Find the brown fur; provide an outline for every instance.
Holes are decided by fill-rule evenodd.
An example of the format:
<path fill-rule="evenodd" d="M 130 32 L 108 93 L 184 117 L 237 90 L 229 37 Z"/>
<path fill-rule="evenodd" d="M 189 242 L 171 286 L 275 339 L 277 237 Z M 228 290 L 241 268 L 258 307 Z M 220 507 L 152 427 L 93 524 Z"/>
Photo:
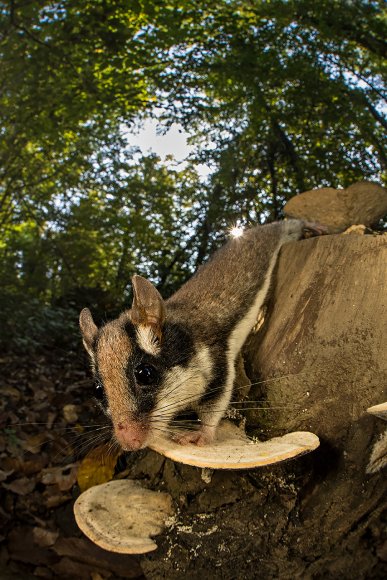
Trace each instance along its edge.
<path fill-rule="evenodd" d="M 97 358 L 98 371 L 101 376 L 109 403 L 109 409 L 113 423 L 115 424 L 123 419 L 129 417 L 133 409 L 133 404 L 129 395 L 128 390 L 126 372 L 127 361 L 132 349 L 130 340 L 119 321 L 117 320 L 107 324 L 101 329 L 97 347 L 96 359 Z"/>
<path fill-rule="evenodd" d="M 232 239 L 212 256 L 208 263 L 202 266 L 192 278 L 185 284 L 166 302 L 168 317 L 184 324 L 193 320 L 192 331 L 198 338 L 207 340 L 235 326 L 243 316 L 255 297 L 257 291 L 265 279 L 272 256 L 284 236 L 284 222 L 277 222 L 264 227 L 264 235 L 260 236 L 260 229 L 254 228 L 245 232 L 241 238 Z"/>

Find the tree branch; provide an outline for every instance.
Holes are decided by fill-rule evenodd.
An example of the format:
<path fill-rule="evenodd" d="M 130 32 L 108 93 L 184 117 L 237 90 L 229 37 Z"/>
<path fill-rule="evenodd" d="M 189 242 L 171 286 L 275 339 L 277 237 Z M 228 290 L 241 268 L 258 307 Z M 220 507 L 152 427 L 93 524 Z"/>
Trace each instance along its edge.
<path fill-rule="evenodd" d="M 362 97 L 365 104 L 376 121 L 383 126 L 383 128 L 387 130 L 387 122 L 385 118 L 380 114 L 378 112 L 374 107 L 371 102 L 367 99 L 365 95 L 363 93 Z"/>
<path fill-rule="evenodd" d="M 275 220 L 279 218 L 278 195 L 278 182 L 275 169 L 275 163 L 274 154 L 272 151 L 267 157 L 267 163 L 271 179 L 271 185 L 273 205 L 273 216 Z"/>

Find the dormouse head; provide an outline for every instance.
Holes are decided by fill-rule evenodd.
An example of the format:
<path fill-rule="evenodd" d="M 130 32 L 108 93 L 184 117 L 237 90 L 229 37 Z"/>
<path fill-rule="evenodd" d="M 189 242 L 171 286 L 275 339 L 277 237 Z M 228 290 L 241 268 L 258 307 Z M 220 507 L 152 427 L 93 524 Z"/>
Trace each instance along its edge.
<path fill-rule="evenodd" d="M 155 287 L 149 281 L 137 275 L 132 278 L 134 296 L 131 310 L 123 312 L 119 318 L 99 328 L 95 325 L 89 310 L 84 308 L 80 315 L 80 324 L 84 345 L 91 359 L 96 385 L 96 394 L 112 422 L 115 438 L 124 449 L 133 450 L 145 447 L 150 437 L 156 431 L 165 433 L 169 422 L 175 412 L 180 410 L 185 400 L 189 400 L 191 388 L 202 391 L 204 387 L 204 380 L 197 363 L 192 337 L 189 331 L 178 324 L 166 321 L 166 309 L 164 301 Z M 182 397 L 181 387 L 189 382 L 188 395 Z"/>
<path fill-rule="evenodd" d="M 146 279 L 136 275 L 132 278 L 134 296 L 131 310 L 125 312 L 117 319 L 98 329 L 89 310 L 84 308 L 80 315 L 80 325 L 84 345 L 91 359 L 96 385 L 96 395 L 113 423 L 115 437 L 122 447 L 129 449 L 141 448 L 147 438 L 149 427 L 147 416 L 152 410 L 162 371 L 158 359 L 161 349 L 162 331 L 165 315 L 165 308 L 163 300 L 156 288 Z"/>

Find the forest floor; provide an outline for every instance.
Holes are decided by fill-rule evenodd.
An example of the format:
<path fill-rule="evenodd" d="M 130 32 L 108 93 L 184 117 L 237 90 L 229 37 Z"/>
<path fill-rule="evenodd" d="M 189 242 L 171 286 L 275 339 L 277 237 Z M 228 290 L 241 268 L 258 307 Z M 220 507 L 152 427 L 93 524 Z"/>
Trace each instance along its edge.
<path fill-rule="evenodd" d="M 296 577 L 311 580 L 323 578 L 374 580 L 386 577 L 387 564 L 385 514 L 385 482 L 382 475 L 370 478 L 364 486 L 362 470 L 339 470 L 327 445 L 295 461 L 252 472 L 214 472 L 208 482 L 200 469 L 172 462 L 149 450 L 131 454 L 107 455 L 102 435 L 105 421 L 93 398 L 93 387 L 86 360 L 80 357 L 50 353 L 34 357 L 5 355 L 0 360 L 0 552 L 0 580 L 29 580 L 35 578 L 84 580 L 131 579 L 249 580 L 256 578 L 259 565 L 259 579 L 288 579 Z M 175 524 L 156 540 L 159 548 L 144 558 L 107 552 L 89 541 L 76 526 L 72 505 L 83 489 L 104 481 L 128 476 L 144 482 L 144 486 L 169 492 L 177 508 Z M 332 520 L 341 524 L 332 529 Z"/>
<path fill-rule="evenodd" d="M 70 578 L 100 580 L 110 578 L 144 578 L 137 558 L 107 552 L 92 544 L 78 529 L 73 514 L 73 504 L 80 491 L 78 479 L 83 476 L 83 486 L 95 467 L 101 466 L 100 455 L 94 448 L 103 449 L 96 425 L 105 422 L 92 397 L 92 382 L 85 363 L 79 358 L 49 354 L 34 356 L 5 355 L 0 360 L 1 381 L 0 426 L 0 559 L 1 579 L 42 578 Z M 116 468 L 125 467 L 125 461 L 117 461 L 117 455 L 103 463 L 103 468 L 111 471 L 110 479 Z"/>

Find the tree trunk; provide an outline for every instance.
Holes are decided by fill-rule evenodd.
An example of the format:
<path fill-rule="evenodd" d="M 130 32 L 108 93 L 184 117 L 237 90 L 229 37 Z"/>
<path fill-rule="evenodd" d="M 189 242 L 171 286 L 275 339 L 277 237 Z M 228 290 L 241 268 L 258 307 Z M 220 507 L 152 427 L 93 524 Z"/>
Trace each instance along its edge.
<path fill-rule="evenodd" d="M 281 253 L 265 324 L 249 340 L 244 353 L 246 372 L 253 384 L 248 399 L 263 399 L 265 410 L 248 411 L 247 428 L 265 438 L 296 430 L 313 430 L 321 439 L 321 447 L 311 454 L 286 463 L 250 471 L 210 473 L 175 463 L 149 451 L 133 463 L 131 476 L 148 478 L 152 486 L 170 492 L 181 510 L 171 528 L 157 540 L 160 549 L 143 559 L 142 564 L 146 578 L 232 579 L 315 578 L 365 579 L 387 577 L 386 486 L 385 473 L 366 474 L 371 449 L 385 428 L 383 421 L 366 413 L 367 407 L 386 401 L 387 369 L 386 345 L 387 329 L 387 237 L 347 235 L 316 238 L 288 244 Z"/>

